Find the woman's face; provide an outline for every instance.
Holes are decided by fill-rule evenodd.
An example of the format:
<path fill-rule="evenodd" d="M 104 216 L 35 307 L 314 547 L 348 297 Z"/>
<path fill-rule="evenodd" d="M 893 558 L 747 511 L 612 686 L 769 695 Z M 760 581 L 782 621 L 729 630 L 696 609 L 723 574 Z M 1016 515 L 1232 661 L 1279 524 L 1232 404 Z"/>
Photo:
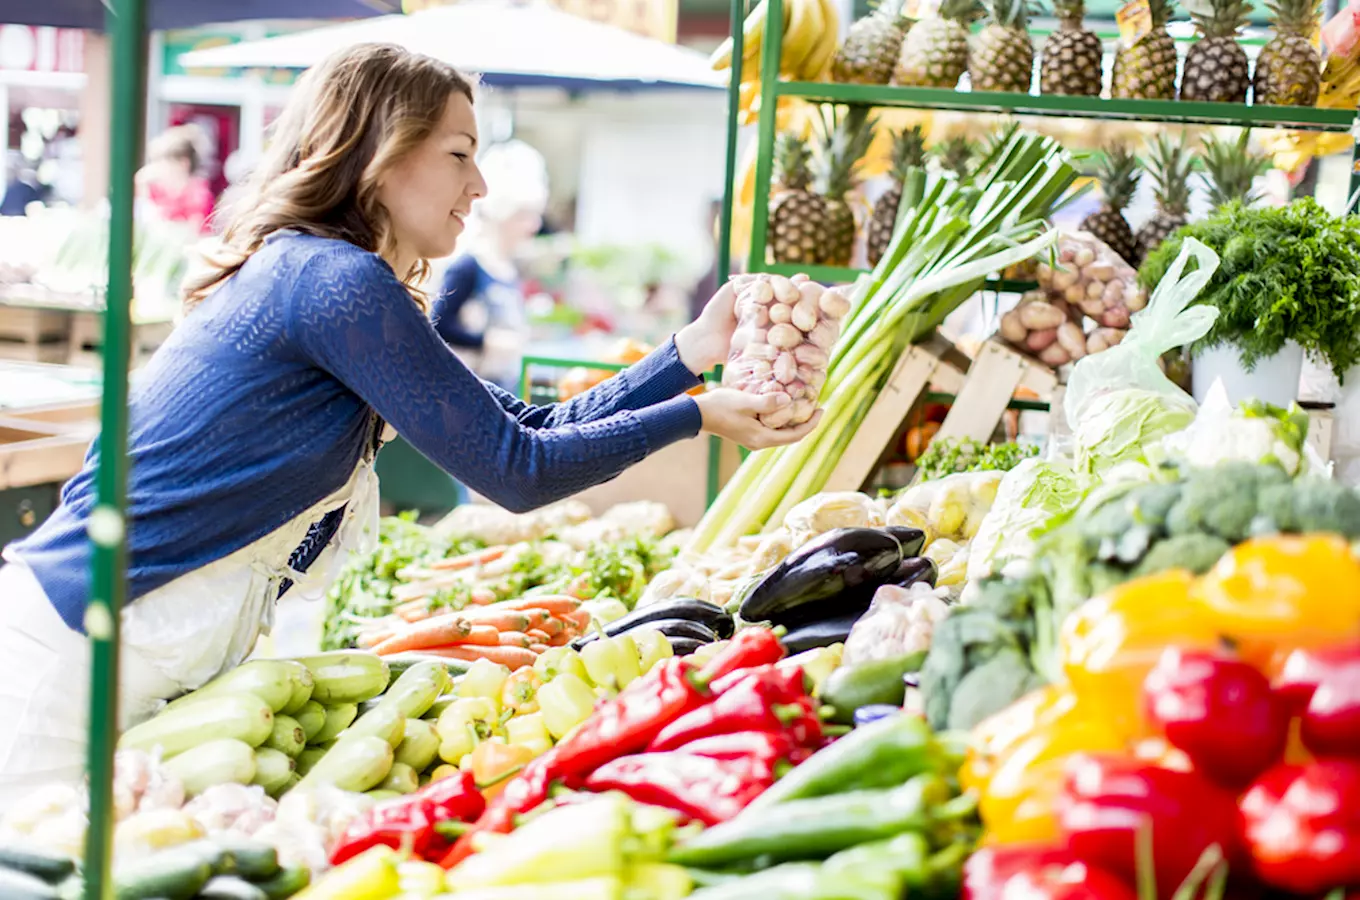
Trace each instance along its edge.
<path fill-rule="evenodd" d="M 477 145 L 477 130 L 472 104 L 465 95 L 454 93 L 448 100 L 441 120 L 426 139 L 385 174 L 378 187 L 378 199 L 387 211 L 399 255 L 403 262 L 446 257 L 452 253 L 474 200 L 486 194 L 486 184 L 475 161 Z"/>

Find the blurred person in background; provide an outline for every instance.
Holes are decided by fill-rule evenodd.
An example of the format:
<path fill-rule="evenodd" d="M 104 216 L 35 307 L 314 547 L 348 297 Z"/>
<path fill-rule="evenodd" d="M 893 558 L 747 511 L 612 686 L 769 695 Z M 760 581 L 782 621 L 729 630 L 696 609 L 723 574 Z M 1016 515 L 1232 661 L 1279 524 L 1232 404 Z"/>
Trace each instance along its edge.
<path fill-rule="evenodd" d="M 19 151 L 10 151 L 6 158 L 6 177 L 3 200 L 0 200 L 0 216 L 26 216 L 29 204 L 43 201 L 47 192 L 38 179 L 37 174 L 31 163 Z"/>
<path fill-rule="evenodd" d="M 207 233 L 207 223 L 214 209 L 214 197 L 208 181 L 201 173 L 201 160 L 197 129 L 191 126 L 177 126 L 167 130 L 152 142 L 148 149 L 148 162 L 137 174 L 138 197 L 144 201 L 143 208 L 158 218 L 168 222 L 181 223 L 194 235 Z"/>

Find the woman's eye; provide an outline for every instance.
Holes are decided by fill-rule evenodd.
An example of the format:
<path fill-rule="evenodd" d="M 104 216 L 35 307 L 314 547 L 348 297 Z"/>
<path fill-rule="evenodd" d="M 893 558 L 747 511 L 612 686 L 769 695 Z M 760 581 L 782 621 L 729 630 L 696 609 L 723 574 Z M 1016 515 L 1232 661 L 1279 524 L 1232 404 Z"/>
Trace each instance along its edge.
<path fill-rule="evenodd" d="M 467 153 L 456 152 L 452 152 L 451 155 L 461 161 L 466 161 L 468 157 Z"/>

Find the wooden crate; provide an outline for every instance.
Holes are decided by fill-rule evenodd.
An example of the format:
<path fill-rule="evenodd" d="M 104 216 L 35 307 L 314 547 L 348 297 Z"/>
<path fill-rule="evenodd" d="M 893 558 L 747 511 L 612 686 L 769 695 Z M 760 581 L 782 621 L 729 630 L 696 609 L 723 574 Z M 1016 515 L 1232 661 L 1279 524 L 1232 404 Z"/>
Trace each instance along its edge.
<path fill-rule="evenodd" d="M 102 315 L 98 313 L 80 312 L 72 318 L 69 354 L 67 360 L 69 364 L 92 368 L 99 368 L 102 362 L 103 322 Z M 144 364 L 169 335 L 174 327 L 173 322 L 151 322 L 147 323 L 133 323 L 131 331 L 131 343 L 129 361 L 130 368 L 136 368 Z"/>
<path fill-rule="evenodd" d="M 44 484 L 64 482 L 80 469 L 90 439 L 89 435 L 63 425 L 0 415 L 0 490 Z"/>
<path fill-rule="evenodd" d="M 64 362 L 68 353 L 71 314 L 65 311 L 0 305 L 0 359 L 28 362 L 55 363 Z"/>

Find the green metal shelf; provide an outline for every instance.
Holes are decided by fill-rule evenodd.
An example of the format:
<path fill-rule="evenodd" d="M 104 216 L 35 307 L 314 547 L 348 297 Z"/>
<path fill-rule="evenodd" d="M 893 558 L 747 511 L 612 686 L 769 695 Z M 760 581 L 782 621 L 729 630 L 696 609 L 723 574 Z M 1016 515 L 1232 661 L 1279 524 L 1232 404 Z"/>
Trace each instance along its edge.
<path fill-rule="evenodd" d="M 797 97 L 807 101 L 965 112 L 1011 113 L 1021 115 L 1247 127 L 1273 127 L 1330 132 L 1347 132 L 1356 124 L 1357 112 L 1345 110 L 1182 101 L 1136 100 L 1009 93 L 974 92 L 945 89 L 807 82 L 779 82 L 775 91 L 778 96 Z"/>
<path fill-rule="evenodd" d="M 759 263 L 753 260 L 748 267 L 751 272 L 763 272 L 788 276 L 804 273 L 814 280 L 825 284 L 854 282 L 861 274 L 867 274 L 869 270 L 853 268 L 785 263 Z M 1037 288 L 1036 282 L 1003 280 L 988 280 L 984 289 L 992 291 L 1022 293 Z"/>

